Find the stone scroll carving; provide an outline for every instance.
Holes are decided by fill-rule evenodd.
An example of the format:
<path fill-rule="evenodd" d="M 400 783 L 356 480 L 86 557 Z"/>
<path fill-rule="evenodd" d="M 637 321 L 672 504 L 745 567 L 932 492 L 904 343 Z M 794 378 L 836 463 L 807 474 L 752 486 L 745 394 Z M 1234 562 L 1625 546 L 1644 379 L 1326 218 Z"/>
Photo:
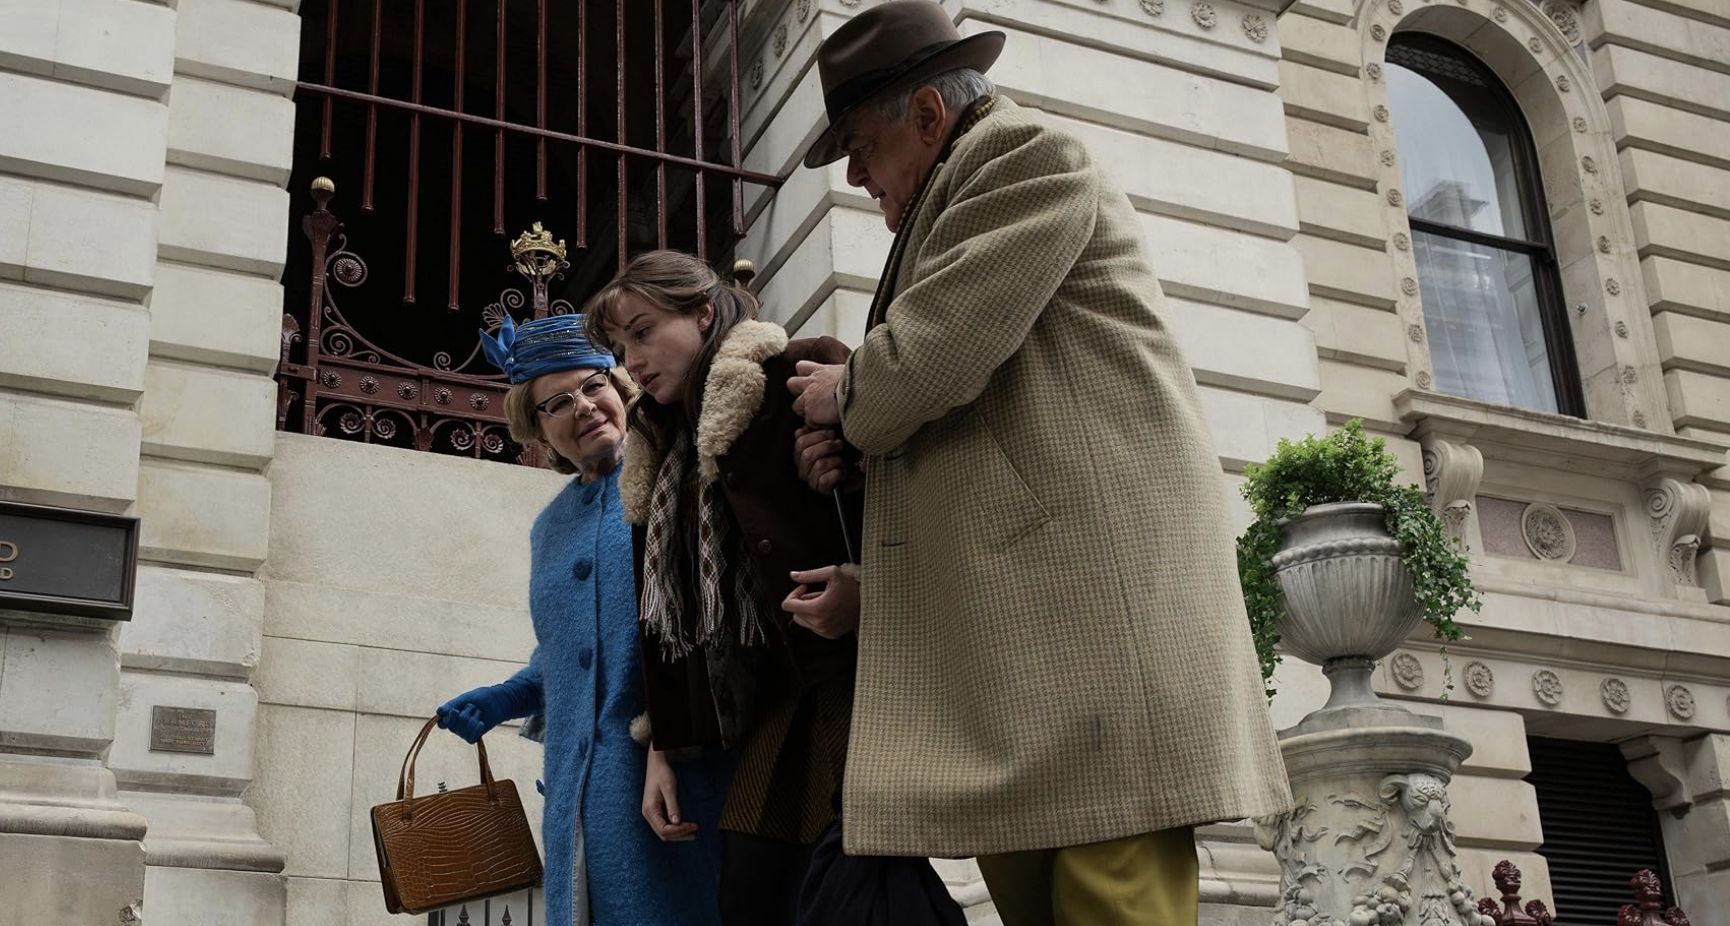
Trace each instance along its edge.
<path fill-rule="evenodd" d="M 1473 446 L 1433 438 L 1423 441 L 1423 463 L 1426 486 L 1431 505 L 1441 516 L 1450 535 L 1458 540 L 1470 552 L 1468 521 L 1474 512 L 1476 495 L 1484 470 L 1483 454 Z"/>
<path fill-rule="evenodd" d="M 1667 566 L 1672 580 L 1676 585 L 1691 588 L 1699 586 L 1696 564 L 1709 516 L 1710 492 L 1703 486 L 1671 478 L 1662 478 L 1648 487 L 1646 499 L 1651 531 L 1660 562 Z"/>

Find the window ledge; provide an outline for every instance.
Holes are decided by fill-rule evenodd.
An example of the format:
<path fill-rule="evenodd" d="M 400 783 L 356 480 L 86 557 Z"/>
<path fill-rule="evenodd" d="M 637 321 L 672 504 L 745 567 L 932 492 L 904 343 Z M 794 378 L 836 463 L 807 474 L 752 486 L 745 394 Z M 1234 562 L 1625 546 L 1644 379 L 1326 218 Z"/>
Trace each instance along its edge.
<path fill-rule="evenodd" d="M 1501 406 L 1474 400 L 1409 389 L 1394 397 L 1393 405 L 1401 421 L 1410 424 L 1413 439 L 1431 437 L 1476 447 L 1488 458 L 1627 480 L 1644 480 L 1663 475 L 1690 480 L 1730 463 L 1730 447 L 1716 442 L 1678 436 L 1544 412 Z"/>

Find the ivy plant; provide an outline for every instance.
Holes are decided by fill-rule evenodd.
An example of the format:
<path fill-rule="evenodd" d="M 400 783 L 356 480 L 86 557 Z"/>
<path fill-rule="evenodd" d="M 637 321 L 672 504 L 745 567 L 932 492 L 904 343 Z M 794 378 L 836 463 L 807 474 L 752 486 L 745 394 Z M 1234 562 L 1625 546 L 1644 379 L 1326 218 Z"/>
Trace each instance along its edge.
<path fill-rule="evenodd" d="M 1367 502 L 1383 506 L 1387 531 L 1401 543 L 1403 562 L 1411 576 L 1425 619 L 1444 643 L 1465 637 L 1453 617 L 1464 609 L 1479 612 L 1482 600 L 1470 580 L 1468 560 L 1456 538 L 1450 537 L 1441 518 L 1430 508 L 1422 490 L 1414 484 L 1398 485 L 1399 464 L 1380 438 L 1368 438 L 1356 418 L 1334 433 L 1293 442 L 1282 440 L 1265 464 L 1248 466 L 1243 491 L 1255 519 L 1236 542 L 1240 580 L 1264 682 L 1268 683 L 1281 657 L 1276 651 L 1283 608 L 1280 588 L 1271 561 L 1279 546 L 1281 521 L 1302 514 L 1309 506 L 1338 502 Z"/>

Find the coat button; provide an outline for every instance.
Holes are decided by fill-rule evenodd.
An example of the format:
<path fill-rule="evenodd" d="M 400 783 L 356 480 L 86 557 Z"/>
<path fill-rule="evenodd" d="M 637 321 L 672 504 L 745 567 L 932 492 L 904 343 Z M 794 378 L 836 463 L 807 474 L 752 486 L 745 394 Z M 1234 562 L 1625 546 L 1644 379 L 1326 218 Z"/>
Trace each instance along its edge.
<path fill-rule="evenodd" d="M 590 485 L 585 489 L 582 500 L 586 504 L 590 504 L 594 502 L 598 495 L 600 490 L 600 485 Z"/>
<path fill-rule="evenodd" d="M 591 648 L 585 647 L 578 653 L 578 663 L 581 669 L 587 670 L 591 667 L 593 660 L 593 654 Z"/>
<path fill-rule="evenodd" d="M 766 556 L 770 555 L 773 548 L 771 543 L 768 539 L 764 539 L 757 542 L 756 549 L 759 555 Z"/>
<path fill-rule="evenodd" d="M 586 580 L 590 575 L 592 571 L 592 564 L 590 560 L 586 559 L 578 559 L 573 566 L 573 573 L 576 579 L 580 581 Z"/>

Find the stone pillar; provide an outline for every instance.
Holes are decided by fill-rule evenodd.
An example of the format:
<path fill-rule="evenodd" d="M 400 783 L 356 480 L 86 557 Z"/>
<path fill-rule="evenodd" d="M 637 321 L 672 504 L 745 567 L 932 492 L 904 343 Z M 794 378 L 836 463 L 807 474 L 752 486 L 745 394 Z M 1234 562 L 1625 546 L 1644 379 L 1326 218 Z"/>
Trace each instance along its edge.
<path fill-rule="evenodd" d="M 290 222 L 285 185 L 291 166 L 294 107 L 289 95 L 298 69 L 299 18 L 282 4 L 221 0 L 182 0 L 176 6 L 175 50 L 170 93 L 148 361 L 139 412 L 142 422 L 138 486 L 142 536 L 136 617 L 119 638 L 122 664 L 117 735 L 109 761 L 127 802 L 148 819 L 146 905 L 153 919 L 182 926 L 280 926 L 284 920 L 283 855 L 260 837 L 253 809 L 241 799 L 253 780 L 258 700 L 250 679 L 259 663 L 265 595 L 255 573 L 264 559 L 269 535 L 270 484 L 261 472 L 273 457 L 276 389 L 271 377 L 280 346 L 283 265 Z M 210 736 L 200 744 L 154 743 L 153 728 L 175 718 Z"/>
<path fill-rule="evenodd" d="M 153 287 L 168 110 L 165 104 L 174 53 L 174 11 L 167 6 L 124 0 L 14 0 L 0 5 L 0 196 L 0 499 L 114 513 L 132 513 L 137 496 L 141 424 L 134 405 L 144 388 L 149 299 Z M 116 734 L 120 665 L 114 626 L 106 621 L 0 611 L 0 912 L 0 919 L 108 925 L 138 922 L 144 901 L 144 820 L 119 802 L 114 775 L 103 765 Z"/>

